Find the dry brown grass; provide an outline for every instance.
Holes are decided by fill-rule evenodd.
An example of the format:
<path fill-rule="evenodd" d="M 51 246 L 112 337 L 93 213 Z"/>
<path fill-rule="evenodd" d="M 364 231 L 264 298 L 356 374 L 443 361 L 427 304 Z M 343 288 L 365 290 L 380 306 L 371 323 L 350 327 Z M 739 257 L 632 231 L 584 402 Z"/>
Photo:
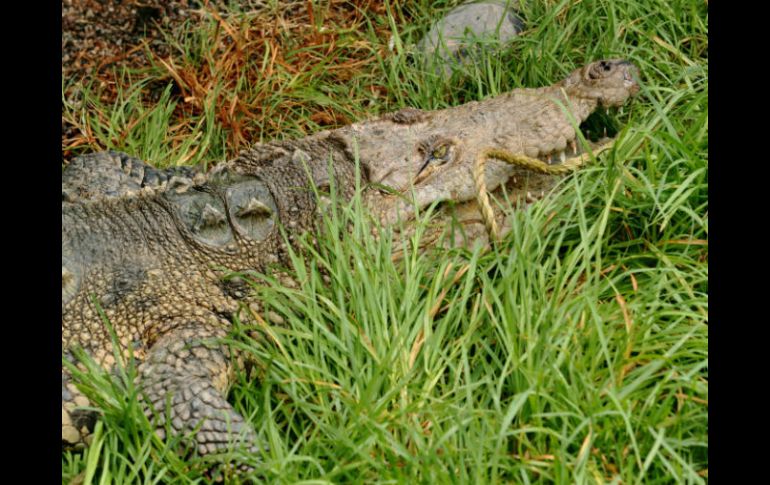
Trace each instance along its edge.
<path fill-rule="evenodd" d="M 193 136 L 207 109 L 213 109 L 216 125 L 223 131 L 228 152 L 233 153 L 258 140 L 283 137 L 288 125 L 292 134 L 305 134 L 321 128 L 341 126 L 364 116 L 373 99 L 387 95 L 387 89 L 376 77 L 377 59 L 383 56 L 390 33 L 389 25 L 367 20 L 386 16 L 384 3 L 368 0 L 346 1 L 332 0 L 321 9 L 308 1 L 295 1 L 281 9 L 235 14 L 208 4 L 168 32 L 162 49 L 141 38 L 122 55 L 91 61 L 92 68 L 82 83 L 69 85 L 64 98 L 71 98 L 89 82 L 101 105 L 109 107 L 121 100 L 121 94 L 137 83 L 149 80 L 138 101 L 145 107 L 154 106 L 162 89 L 172 83 L 172 101 L 176 102 L 171 121 L 173 136 L 180 139 Z M 63 116 L 62 148 L 65 161 L 80 153 L 84 146 L 99 150 L 105 144 L 82 120 L 83 116 Z M 141 119 L 134 118 L 109 142 L 117 146 Z M 99 106 L 85 106 L 91 115 L 100 117 Z M 333 101 L 322 94 L 329 89 L 335 89 Z M 142 51 L 142 56 L 130 55 Z"/>

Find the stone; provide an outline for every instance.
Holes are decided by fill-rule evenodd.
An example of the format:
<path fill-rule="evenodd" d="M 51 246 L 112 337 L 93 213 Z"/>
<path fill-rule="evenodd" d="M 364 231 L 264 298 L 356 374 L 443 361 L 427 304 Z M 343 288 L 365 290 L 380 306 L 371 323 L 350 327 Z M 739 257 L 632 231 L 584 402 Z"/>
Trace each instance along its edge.
<path fill-rule="evenodd" d="M 426 68 L 433 67 L 439 75 L 450 77 L 455 70 L 480 57 L 479 54 L 486 51 L 498 52 L 507 46 L 523 29 L 523 22 L 514 8 L 520 2 L 513 0 L 489 0 L 480 2 L 469 2 L 459 5 L 434 24 L 424 37 L 417 44 L 418 51 Z"/>

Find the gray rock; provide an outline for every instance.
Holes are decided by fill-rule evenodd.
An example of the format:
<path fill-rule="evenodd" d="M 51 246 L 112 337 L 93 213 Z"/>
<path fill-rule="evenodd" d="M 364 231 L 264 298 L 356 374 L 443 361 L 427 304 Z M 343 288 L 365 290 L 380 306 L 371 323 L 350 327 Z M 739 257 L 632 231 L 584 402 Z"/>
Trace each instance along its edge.
<path fill-rule="evenodd" d="M 478 2 L 468 2 L 458 6 L 434 24 L 428 32 L 417 44 L 417 49 L 426 67 L 433 66 L 438 74 L 442 73 L 447 77 L 451 76 L 452 72 L 479 57 L 480 53 L 489 50 L 498 51 L 505 47 L 511 40 L 523 30 L 523 23 L 513 8 L 519 4 L 519 0 L 487 0 Z"/>

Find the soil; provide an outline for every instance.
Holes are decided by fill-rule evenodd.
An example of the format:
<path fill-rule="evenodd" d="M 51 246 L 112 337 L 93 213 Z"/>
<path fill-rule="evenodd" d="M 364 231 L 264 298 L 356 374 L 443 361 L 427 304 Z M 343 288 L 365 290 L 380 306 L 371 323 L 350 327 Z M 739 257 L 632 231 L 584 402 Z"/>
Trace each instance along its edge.
<path fill-rule="evenodd" d="M 167 54 L 168 48 L 159 29 L 172 29 L 194 15 L 194 10 L 200 8 L 199 2 L 155 0 L 128 1 L 114 0 L 63 0 L 62 5 L 62 74 L 65 79 L 82 78 L 92 75 L 93 71 L 99 71 L 108 65 L 120 62 L 140 67 L 146 60 L 146 55 L 142 51 L 145 44 L 152 50 L 161 55 Z"/>

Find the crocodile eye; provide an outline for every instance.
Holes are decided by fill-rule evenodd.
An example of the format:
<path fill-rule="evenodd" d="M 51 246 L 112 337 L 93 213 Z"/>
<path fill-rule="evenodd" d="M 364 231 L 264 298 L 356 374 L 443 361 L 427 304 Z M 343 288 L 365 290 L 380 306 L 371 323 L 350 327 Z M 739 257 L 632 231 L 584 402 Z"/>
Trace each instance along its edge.
<path fill-rule="evenodd" d="M 448 146 L 446 145 L 441 145 L 433 150 L 431 154 L 432 158 L 435 159 L 444 159 L 446 156 L 448 152 Z"/>
<path fill-rule="evenodd" d="M 433 145 L 428 160 L 431 163 L 435 163 L 442 165 L 450 161 L 453 156 L 455 148 L 454 142 L 450 140 L 441 140 Z"/>
<path fill-rule="evenodd" d="M 421 148 L 419 152 L 427 154 L 424 159 L 420 168 L 417 173 L 418 178 L 429 166 L 444 165 L 453 157 L 454 147 L 454 143 L 450 140 L 443 139 L 429 144 L 429 149 Z"/>

